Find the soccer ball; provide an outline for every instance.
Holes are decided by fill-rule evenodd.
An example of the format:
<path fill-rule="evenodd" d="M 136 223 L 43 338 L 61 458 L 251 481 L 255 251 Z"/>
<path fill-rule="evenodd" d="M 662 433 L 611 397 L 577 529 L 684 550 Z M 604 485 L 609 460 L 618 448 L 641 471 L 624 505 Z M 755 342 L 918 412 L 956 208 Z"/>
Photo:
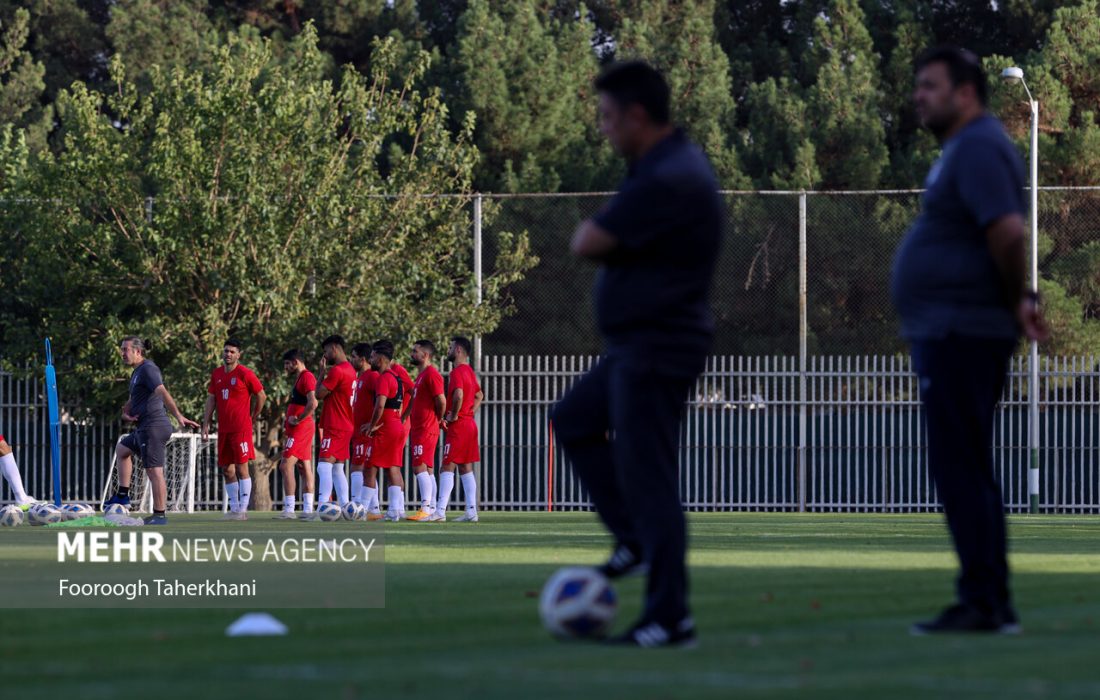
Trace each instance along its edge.
<path fill-rule="evenodd" d="M 62 505 L 61 509 L 61 513 L 64 520 L 72 520 L 84 517 L 84 513 L 81 504 L 70 503 Z"/>
<path fill-rule="evenodd" d="M 104 515 L 126 515 L 129 511 L 125 505 L 117 503 L 113 503 L 106 506 L 104 510 Z"/>
<path fill-rule="evenodd" d="M 31 508 L 29 512 L 30 518 L 31 525 L 45 525 L 60 522 L 63 517 L 61 511 L 51 504 L 41 504 Z"/>
<path fill-rule="evenodd" d="M 80 517 L 94 516 L 96 511 L 93 507 L 87 504 L 77 504 L 80 512 Z"/>
<path fill-rule="evenodd" d="M 617 608 L 617 597 L 607 578 L 593 568 L 583 567 L 566 567 L 558 570 L 546 583 L 541 594 L 539 608 L 540 616 L 546 629 L 559 638 L 597 638 L 605 635 L 613 622 Z"/>
<path fill-rule="evenodd" d="M 327 502 L 320 505 L 317 510 L 320 520 L 327 522 L 333 522 L 342 518 L 343 514 L 339 505 L 332 502 Z"/>
<path fill-rule="evenodd" d="M 24 521 L 24 513 L 20 507 L 13 505 L 8 505 L 0 509 L 0 526 L 13 527 L 21 525 Z"/>
<path fill-rule="evenodd" d="M 364 520 L 366 516 L 366 508 L 361 504 L 355 501 L 349 501 L 343 506 L 342 511 L 344 519 L 351 521 Z"/>

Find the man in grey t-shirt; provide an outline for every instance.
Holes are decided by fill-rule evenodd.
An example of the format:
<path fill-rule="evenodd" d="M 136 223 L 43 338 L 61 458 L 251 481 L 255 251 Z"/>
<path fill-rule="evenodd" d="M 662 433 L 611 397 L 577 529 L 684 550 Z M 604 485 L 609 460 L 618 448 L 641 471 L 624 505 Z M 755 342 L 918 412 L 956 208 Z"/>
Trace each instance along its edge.
<path fill-rule="evenodd" d="M 145 524 L 156 525 L 166 524 L 166 485 L 164 474 L 166 444 L 172 433 L 172 426 L 166 411 L 171 412 L 182 427 L 198 428 L 199 424 L 184 417 L 164 385 L 159 368 L 145 356 L 145 343 L 139 338 L 129 335 L 120 343 L 120 354 L 122 361 L 133 369 L 129 384 L 130 397 L 122 409 L 123 420 L 137 423 L 136 428 L 119 442 L 116 448 L 116 459 L 119 475 L 118 491 L 104 505 L 116 503 L 129 506 L 129 489 L 133 467 L 132 456 L 135 452 L 140 454 L 153 490 L 153 514 L 145 519 Z"/>

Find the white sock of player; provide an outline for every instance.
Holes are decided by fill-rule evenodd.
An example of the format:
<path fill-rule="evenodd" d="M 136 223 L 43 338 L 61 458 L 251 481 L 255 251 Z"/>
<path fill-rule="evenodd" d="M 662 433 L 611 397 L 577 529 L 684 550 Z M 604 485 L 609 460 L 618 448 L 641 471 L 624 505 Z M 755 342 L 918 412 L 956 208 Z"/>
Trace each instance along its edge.
<path fill-rule="evenodd" d="M 475 476 L 473 472 L 460 475 L 465 498 L 467 511 L 476 511 L 477 503 L 477 489 Z"/>
<path fill-rule="evenodd" d="M 30 499 L 24 489 L 23 484 L 14 455 L 10 453 L 0 458 L 0 469 L 2 469 L 3 475 L 8 482 L 13 494 L 18 502 L 24 502 Z"/>
<path fill-rule="evenodd" d="M 439 495 L 437 501 L 436 512 L 445 513 L 448 507 L 454 484 L 454 472 L 445 471 L 441 471 L 439 477 Z"/>
<path fill-rule="evenodd" d="M 421 508 L 431 512 L 433 504 L 433 498 L 432 476 L 427 472 L 423 472 L 416 475 L 417 482 L 421 499 Z"/>
<path fill-rule="evenodd" d="M 365 504 L 368 512 L 380 512 L 378 497 L 378 491 L 377 487 L 363 487 Z"/>
<path fill-rule="evenodd" d="M 252 478 L 238 480 L 239 488 L 239 496 L 240 510 L 247 511 L 250 503 L 250 499 L 252 488 Z"/>
<path fill-rule="evenodd" d="M 225 490 L 227 497 L 230 512 L 237 512 L 239 509 L 239 482 L 225 483 Z"/>
<path fill-rule="evenodd" d="M 303 494 L 303 513 L 312 513 L 314 509 L 314 494 L 308 492 Z"/>
<path fill-rule="evenodd" d="M 364 476 L 362 472 L 356 471 L 351 474 L 350 479 L 350 491 L 351 499 L 356 502 L 365 505 L 363 501 L 363 488 Z"/>
<path fill-rule="evenodd" d="M 400 513 L 404 511 L 403 494 L 402 488 L 397 486 L 391 485 L 388 489 L 388 510 L 396 513 Z"/>
<path fill-rule="evenodd" d="M 290 512 L 294 512 L 296 505 L 296 496 L 284 496 L 284 510 Z"/>
<path fill-rule="evenodd" d="M 333 465 L 333 479 L 339 505 L 342 507 L 349 501 L 349 484 L 343 463 L 337 463 Z"/>
<path fill-rule="evenodd" d="M 317 473 L 318 489 L 317 496 L 318 504 L 322 504 L 328 502 L 331 497 L 333 482 L 333 467 L 332 463 L 322 461 L 317 463 Z"/>

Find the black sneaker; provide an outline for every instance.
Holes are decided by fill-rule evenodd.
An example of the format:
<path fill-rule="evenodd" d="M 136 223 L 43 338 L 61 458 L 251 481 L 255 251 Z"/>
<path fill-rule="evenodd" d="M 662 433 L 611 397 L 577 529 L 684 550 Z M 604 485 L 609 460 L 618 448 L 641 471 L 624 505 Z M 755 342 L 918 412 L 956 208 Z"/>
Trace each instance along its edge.
<path fill-rule="evenodd" d="M 596 569 L 610 580 L 631 576 L 644 574 L 648 572 L 648 564 L 642 560 L 641 555 L 633 549 L 623 544 L 618 544 L 607 562 Z"/>
<path fill-rule="evenodd" d="M 695 627 L 692 618 L 686 617 L 674 627 L 668 627 L 656 622 L 640 622 L 622 635 L 609 639 L 607 643 L 622 646 L 630 646 L 642 648 L 695 648 L 698 644 Z"/>
<path fill-rule="evenodd" d="M 1010 607 L 1006 607 L 998 614 L 997 619 L 999 626 L 997 632 L 1003 635 L 1016 635 L 1021 634 L 1023 630 L 1016 613 L 1014 609 Z"/>
<path fill-rule="evenodd" d="M 104 510 L 108 506 L 114 504 L 118 504 L 128 507 L 132 504 L 128 495 L 124 496 L 116 493 L 109 499 L 103 503 Z"/>
<path fill-rule="evenodd" d="M 910 629 L 911 634 L 918 636 L 946 633 L 1014 634 L 1019 632 L 1019 626 L 1014 613 L 1010 611 L 1006 614 L 998 615 L 988 615 L 966 604 L 956 604 L 946 608 L 936 619 L 916 623 Z"/>
<path fill-rule="evenodd" d="M 144 518 L 143 521 L 144 525 L 157 525 L 155 526 L 163 525 L 167 525 L 168 523 L 166 515 L 160 514 L 154 514 Z"/>

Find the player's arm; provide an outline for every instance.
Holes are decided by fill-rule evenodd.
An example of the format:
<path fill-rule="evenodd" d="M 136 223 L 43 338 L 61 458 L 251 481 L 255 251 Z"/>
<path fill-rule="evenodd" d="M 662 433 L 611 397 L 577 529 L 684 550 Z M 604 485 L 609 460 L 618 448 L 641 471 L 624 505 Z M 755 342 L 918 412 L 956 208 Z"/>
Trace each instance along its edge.
<path fill-rule="evenodd" d="M 463 404 L 464 397 L 464 393 L 461 388 L 457 388 L 452 392 L 451 399 L 451 404 L 448 412 L 444 417 L 444 422 L 449 423 L 455 421 Z"/>
<path fill-rule="evenodd" d="M 319 378 L 317 381 L 316 390 L 316 398 L 319 400 L 323 400 L 333 391 L 324 384 L 327 372 L 327 361 L 323 356 L 319 366 L 318 374 Z"/>
<path fill-rule="evenodd" d="M 215 408 L 216 402 L 215 398 L 213 394 L 208 394 L 204 409 L 202 424 L 202 437 L 204 440 L 208 439 L 212 416 Z"/>
<path fill-rule="evenodd" d="M 1023 217 L 1018 213 L 1011 213 L 994 220 L 986 229 L 987 246 L 999 271 L 1006 300 L 1014 310 L 1020 324 L 1028 338 L 1035 340 L 1045 340 L 1049 335 L 1049 328 L 1038 306 L 1038 301 L 1027 294 L 1026 281 L 1026 258 L 1027 254 L 1026 231 Z"/>
<path fill-rule="evenodd" d="M 251 418 L 254 422 L 258 418 L 267 399 L 265 391 L 261 389 L 260 391 L 251 395 Z"/>
<path fill-rule="evenodd" d="M 315 391 L 311 390 L 306 393 L 306 403 L 303 411 L 300 415 L 293 416 L 288 419 L 290 425 L 295 426 L 308 419 L 312 418 L 314 412 L 318 403 Z"/>
<path fill-rule="evenodd" d="M 443 421 L 446 410 L 446 398 L 444 394 L 440 393 L 434 397 L 433 409 L 434 411 L 437 423 Z"/>
<path fill-rule="evenodd" d="M 484 398 L 484 393 L 480 389 L 476 392 L 472 409 L 473 412 L 477 412 L 478 409 Z"/>
<path fill-rule="evenodd" d="M 573 235 L 570 247 L 572 253 L 580 257 L 599 260 L 604 258 L 616 249 L 618 245 L 618 240 L 592 219 L 587 219 L 579 224 Z"/>
<path fill-rule="evenodd" d="M 132 400 L 127 400 L 123 407 L 121 411 L 121 415 L 123 420 L 129 422 L 136 422 L 139 418 L 130 413 L 132 404 Z"/>
<path fill-rule="evenodd" d="M 175 416 L 181 427 L 185 427 L 200 428 L 200 425 L 196 422 L 186 418 L 179 410 L 174 400 L 166 388 L 164 384 L 160 384 L 155 391 L 161 398 L 165 406 L 171 414 Z"/>
<path fill-rule="evenodd" d="M 373 413 L 370 424 L 368 435 L 372 435 L 378 430 L 381 425 L 387 399 L 385 395 L 380 393 L 376 396 Z"/>

